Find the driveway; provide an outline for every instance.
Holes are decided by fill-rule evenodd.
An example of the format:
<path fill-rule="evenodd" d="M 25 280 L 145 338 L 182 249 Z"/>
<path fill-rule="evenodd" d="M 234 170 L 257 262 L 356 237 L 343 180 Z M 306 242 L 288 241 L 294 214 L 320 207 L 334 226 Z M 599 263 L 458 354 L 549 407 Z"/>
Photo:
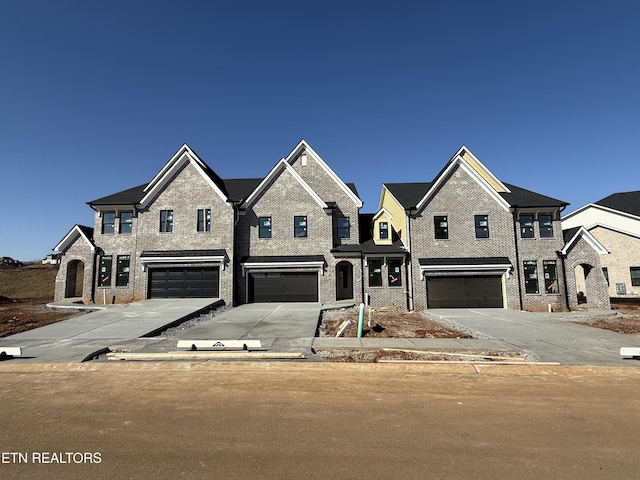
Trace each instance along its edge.
<path fill-rule="evenodd" d="M 476 336 L 503 341 L 519 349 L 529 351 L 541 361 L 558 362 L 567 365 L 639 365 L 636 360 L 623 359 L 619 355 L 620 347 L 640 347 L 640 336 L 625 335 L 574 323 L 581 316 L 581 312 L 561 313 L 535 313 L 502 309 L 430 309 L 427 313 L 443 320 L 448 323 L 476 332 Z"/>

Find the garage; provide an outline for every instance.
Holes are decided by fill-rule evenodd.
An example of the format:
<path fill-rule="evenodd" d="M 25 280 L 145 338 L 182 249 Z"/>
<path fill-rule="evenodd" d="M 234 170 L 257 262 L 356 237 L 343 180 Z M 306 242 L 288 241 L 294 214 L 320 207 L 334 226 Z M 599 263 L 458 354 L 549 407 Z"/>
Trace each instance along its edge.
<path fill-rule="evenodd" d="M 149 268 L 149 298 L 219 298 L 219 267 L 175 267 L 153 268 Z"/>
<path fill-rule="evenodd" d="M 318 272 L 251 272 L 248 278 L 248 299 L 250 303 L 287 302 L 318 302 Z"/>
<path fill-rule="evenodd" d="M 431 309 L 436 308 L 503 308 L 502 276 L 492 275 L 488 276 L 460 276 L 426 277 L 427 286 L 427 307 Z"/>

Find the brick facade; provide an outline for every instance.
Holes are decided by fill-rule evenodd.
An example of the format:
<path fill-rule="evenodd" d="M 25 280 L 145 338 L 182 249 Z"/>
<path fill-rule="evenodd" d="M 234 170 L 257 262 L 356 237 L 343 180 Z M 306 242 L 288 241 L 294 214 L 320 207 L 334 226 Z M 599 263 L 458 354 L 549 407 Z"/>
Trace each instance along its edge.
<path fill-rule="evenodd" d="M 607 268 L 609 281 L 608 294 L 611 297 L 640 296 L 640 286 L 633 286 L 631 280 L 630 267 L 635 266 L 640 268 L 640 238 L 600 226 L 590 229 L 590 233 L 607 248 L 609 254 L 601 256 L 600 262 L 603 268 Z M 624 284 L 625 295 L 619 294 L 615 284 Z"/>

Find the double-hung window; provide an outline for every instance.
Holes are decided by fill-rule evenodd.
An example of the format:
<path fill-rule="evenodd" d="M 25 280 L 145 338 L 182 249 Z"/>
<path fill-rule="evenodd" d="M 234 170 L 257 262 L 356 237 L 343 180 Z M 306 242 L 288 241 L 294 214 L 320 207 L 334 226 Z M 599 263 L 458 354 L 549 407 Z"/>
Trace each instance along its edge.
<path fill-rule="evenodd" d="M 197 209 L 197 232 L 211 232 L 211 209 Z"/>
<path fill-rule="evenodd" d="M 258 233 L 259 238 L 272 238 L 272 220 L 270 216 L 264 216 L 259 218 L 258 223 L 259 223 L 258 228 Z"/>
<path fill-rule="evenodd" d="M 435 239 L 449 239 L 448 230 L 448 216 L 434 216 L 434 231 Z"/>
<path fill-rule="evenodd" d="M 534 259 L 529 261 L 525 261 L 523 262 L 525 282 L 525 292 L 528 294 L 539 294 L 539 288 L 537 270 L 537 263 Z"/>
<path fill-rule="evenodd" d="M 119 234 L 132 234 L 132 226 L 133 212 L 130 211 L 120 212 Z"/>
<path fill-rule="evenodd" d="M 388 222 L 379 222 L 379 238 L 382 239 L 388 239 L 389 235 Z"/>
<path fill-rule="evenodd" d="M 521 238 L 534 238 L 534 216 L 531 214 L 522 214 L 519 219 L 521 235 Z"/>
<path fill-rule="evenodd" d="M 402 286 L 402 259 L 389 258 L 387 261 L 388 273 L 388 286 L 393 287 L 397 287 Z"/>
<path fill-rule="evenodd" d="M 115 220 L 116 216 L 115 212 L 103 212 L 102 217 L 102 234 L 115 234 Z"/>
<path fill-rule="evenodd" d="M 337 222 L 337 234 L 338 238 L 350 238 L 350 221 L 349 217 L 338 217 Z"/>
<path fill-rule="evenodd" d="M 129 286 L 130 255 L 119 255 L 117 258 L 116 286 L 118 287 Z"/>
<path fill-rule="evenodd" d="M 383 259 L 368 259 L 369 277 L 369 287 L 382 287 L 382 271 Z"/>
<path fill-rule="evenodd" d="M 111 285 L 112 263 L 112 255 L 103 255 L 100 260 L 100 269 L 98 281 L 98 287 L 107 287 Z"/>
<path fill-rule="evenodd" d="M 163 233 L 169 233 L 173 232 L 173 210 L 160 210 L 160 224 L 159 231 Z"/>
<path fill-rule="evenodd" d="M 549 214 L 539 214 L 538 217 L 540 237 L 547 237 L 545 238 L 553 237 L 553 215 Z"/>
<path fill-rule="evenodd" d="M 298 238 L 307 237 L 307 216 L 294 216 L 294 237 Z"/>
<path fill-rule="evenodd" d="M 632 286 L 640 286 L 640 267 L 634 266 L 635 267 L 630 267 L 630 271 L 631 283 Z"/>
<path fill-rule="evenodd" d="M 476 238 L 489 238 L 489 234 L 488 215 L 474 215 L 475 229 L 475 234 Z"/>
<path fill-rule="evenodd" d="M 555 260 L 543 260 L 544 279 L 545 287 L 545 292 L 555 294 L 559 293 L 558 279 L 557 270 L 557 265 Z"/>

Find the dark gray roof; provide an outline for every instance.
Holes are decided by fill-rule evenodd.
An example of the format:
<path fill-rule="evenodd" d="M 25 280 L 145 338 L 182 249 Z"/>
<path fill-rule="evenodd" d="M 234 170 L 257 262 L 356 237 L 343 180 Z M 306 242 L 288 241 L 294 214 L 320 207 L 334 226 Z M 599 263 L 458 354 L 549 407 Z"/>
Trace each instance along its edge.
<path fill-rule="evenodd" d="M 144 196 L 144 189 L 148 184 L 144 184 L 110 195 L 86 203 L 92 206 L 95 205 L 134 205 L 140 202 Z"/>
<path fill-rule="evenodd" d="M 503 193 L 499 194 L 512 206 L 516 207 L 563 207 L 568 205 L 567 202 L 543 195 L 509 184 L 503 182 L 512 193 Z"/>
<path fill-rule="evenodd" d="M 360 253 L 369 254 L 405 254 L 406 252 L 401 241 L 399 239 L 391 245 L 377 245 L 370 239 L 360 244 L 344 244 L 334 247 L 331 251 L 331 253 L 336 254 Z"/>
<path fill-rule="evenodd" d="M 224 182 L 228 196 L 231 201 L 239 202 L 247 198 L 263 180 L 262 178 L 248 178 L 246 179 L 226 179 Z"/>
<path fill-rule="evenodd" d="M 416 183 L 385 183 L 384 185 L 405 209 L 415 208 L 420 201 L 431 187 L 433 182 L 420 182 Z"/>
<path fill-rule="evenodd" d="M 508 257 L 456 257 L 452 258 L 419 258 L 419 264 L 425 266 L 470 266 L 493 265 L 511 265 L 511 262 Z"/>
<path fill-rule="evenodd" d="M 499 193 L 511 206 L 524 207 L 562 207 L 568 205 L 568 203 L 557 199 L 536 193 L 510 184 L 503 183 L 512 193 Z M 384 184 L 391 193 L 401 204 L 404 208 L 408 209 L 415 208 L 416 206 L 432 186 L 433 182 L 426 182 L 424 183 L 386 183 Z"/>
<path fill-rule="evenodd" d="M 242 259 L 242 263 L 275 263 L 298 262 L 315 262 L 324 261 L 325 259 L 323 255 L 290 255 L 288 256 L 256 256 L 246 257 Z"/>
<path fill-rule="evenodd" d="M 628 192 L 615 193 L 596 202 L 595 204 L 622 212 L 637 216 L 640 216 L 640 191 L 632 191 Z"/>
<path fill-rule="evenodd" d="M 580 228 L 581 227 L 576 227 L 564 230 L 563 231 L 563 237 L 565 244 L 569 242 L 575 235 Z"/>
<path fill-rule="evenodd" d="M 354 183 L 346 183 L 347 187 L 359 198 L 360 198 L 359 194 Z"/>

